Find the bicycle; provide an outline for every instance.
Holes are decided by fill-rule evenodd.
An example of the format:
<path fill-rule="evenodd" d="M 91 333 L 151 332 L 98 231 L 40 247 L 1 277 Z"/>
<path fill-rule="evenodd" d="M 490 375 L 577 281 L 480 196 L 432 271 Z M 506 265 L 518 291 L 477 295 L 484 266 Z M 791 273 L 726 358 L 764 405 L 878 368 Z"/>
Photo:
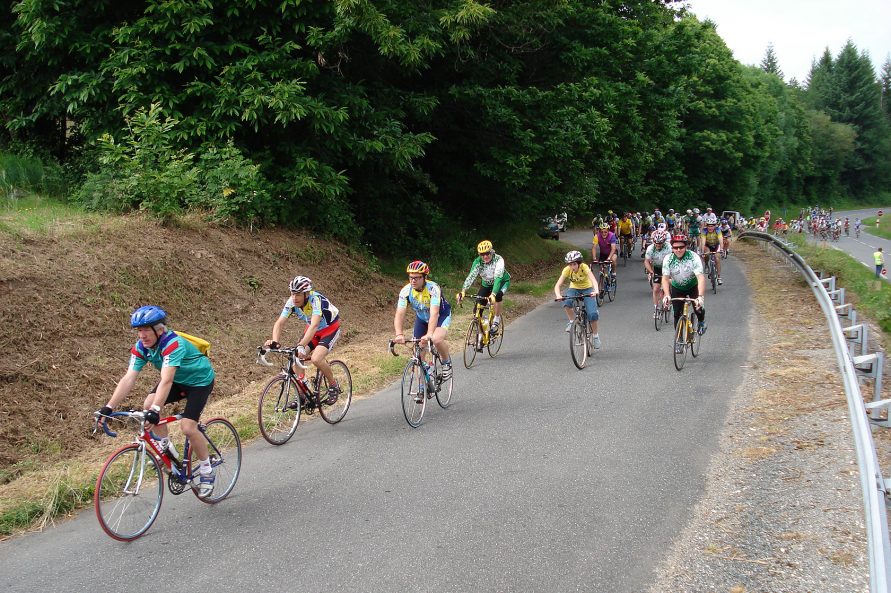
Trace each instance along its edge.
<path fill-rule="evenodd" d="M 656 331 L 660 331 L 662 326 L 669 323 L 670 318 L 671 308 L 663 303 L 662 297 L 661 296 L 654 306 L 654 323 Z M 654 283 L 654 279 L 653 275 L 648 273 L 649 280 L 651 285 Z M 660 293 L 662 292 L 660 287 Z"/>
<path fill-rule="evenodd" d="M 858 228 L 855 228 L 855 237 L 859 239 L 860 237 L 861 230 L 858 226 Z"/>
<path fill-rule="evenodd" d="M 694 308 L 689 305 L 696 300 L 688 297 L 681 298 L 672 298 L 671 301 L 683 301 L 684 303 L 682 314 L 677 323 L 673 347 L 674 365 L 679 372 L 683 367 L 685 362 L 688 349 L 694 358 L 698 356 L 700 351 L 702 337 L 694 328 L 693 319 L 695 315 Z"/>
<path fill-rule="evenodd" d="M 160 445 L 146 428 L 145 411 L 112 412 L 108 417 L 95 413 L 94 435 L 100 427 L 109 436 L 116 437 L 117 433 L 110 430 L 106 422 L 113 418 L 131 419 L 139 422 L 139 430 L 133 442 L 118 449 L 107 458 L 97 479 L 94 494 L 94 505 L 97 518 L 103 530 L 111 537 L 119 541 L 132 541 L 146 533 L 158 516 L 164 492 L 164 474 L 167 475 L 167 489 L 175 496 L 189 489 L 204 503 L 215 505 L 230 494 L 239 476 L 242 456 L 240 438 L 234 426 L 225 418 L 215 417 L 197 426 L 206 439 L 212 468 L 216 475 L 215 485 L 211 494 L 205 497 L 199 495 L 197 483 L 197 460 L 188 438 L 184 441 L 182 457 L 178 458 L 167 448 L 161 450 Z M 158 426 L 174 423 L 182 418 L 181 414 L 159 419 Z"/>
<path fill-rule="evenodd" d="M 453 376 L 443 379 L 442 360 L 433 343 L 428 341 L 426 349 L 433 357 L 433 364 L 432 369 L 421 357 L 423 349 L 420 344 L 421 340 L 416 338 L 404 342 L 412 345 L 412 356 L 406 365 L 402 375 L 401 390 L 402 407 L 404 416 L 408 424 L 414 428 L 419 426 L 423 418 L 427 400 L 435 396 L 440 407 L 445 409 L 450 405 L 453 389 Z M 388 351 L 394 356 L 399 356 L 395 351 L 395 342 L 391 339 L 388 344 Z"/>
<path fill-rule="evenodd" d="M 608 298 L 611 303 L 615 298 L 617 287 L 617 279 L 614 277 L 611 260 L 593 262 L 601 267 L 598 276 L 598 283 L 599 291 L 596 296 L 598 307 L 604 303 L 604 298 Z"/>
<path fill-rule="evenodd" d="M 303 411 L 310 415 L 317 409 L 324 420 L 329 424 L 336 424 L 342 420 L 350 407 L 352 395 L 352 383 L 350 371 L 345 363 L 339 360 L 330 360 L 329 365 L 341 392 L 330 403 L 327 396 L 328 380 L 318 367 L 311 387 L 306 380 L 305 371 L 308 367 L 299 359 L 297 347 L 279 348 L 258 347 L 257 352 L 257 363 L 267 366 L 275 366 L 265 358 L 267 353 L 281 354 L 281 371 L 266 384 L 258 402 L 258 422 L 261 434 L 266 441 L 276 446 L 285 444 L 295 433 Z M 294 367 L 300 368 L 301 375 L 297 376 Z"/>
<path fill-rule="evenodd" d="M 468 370 L 473 365 L 477 352 L 481 352 L 485 346 L 490 357 L 495 358 L 499 352 L 503 342 L 504 332 L 503 322 L 492 334 L 491 329 L 494 318 L 494 310 L 490 305 L 486 297 L 477 295 L 467 297 L 475 300 L 473 316 L 467 332 L 464 347 L 464 365 Z"/>
<path fill-rule="evenodd" d="M 585 367 L 587 359 L 591 354 L 593 350 L 593 337 L 591 333 L 590 324 L 587 317 L 587 312 L 584 303 L 584 298 L 596 295 L 587 294 L 589 295 L 566 296 L 555 300 L 555 302 L 562 302 L 568 299 L 573 300 L 573 309 L 574 317 L 571 323 L 569 335 L 570 335 L 570 349 L 571 357 L 575 366 L 580 370 Z"/>
<path fill-rule="evenodd" d="M 702 257 L 706 260 L 705 264 L 707 276 L 712 286 L 713 294 L 717 294 L 717 272 L 716 263 L 713 256 L 714 256 L 715 252 L 707 252 Z"/>
<path fill-rule="evenodd" d="M 626 268 L 628 259 L 631 257 L 632 243 L 633 239 L 632 239 L 631 235 L 622 235 L 620 243 L 620 256 L 622 259 L 622 266 Z"/>

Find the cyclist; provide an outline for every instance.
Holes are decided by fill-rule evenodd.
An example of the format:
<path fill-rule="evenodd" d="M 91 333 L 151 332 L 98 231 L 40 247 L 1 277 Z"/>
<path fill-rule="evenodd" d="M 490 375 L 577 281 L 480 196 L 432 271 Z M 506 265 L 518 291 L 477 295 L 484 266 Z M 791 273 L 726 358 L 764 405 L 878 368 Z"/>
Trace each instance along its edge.
<path fill-rule="evenodd" d="M 452 374 L 452 363 L 446 338 L 451 321 L 451 308 L 437 283 L 427 280 L 430 270 L 429 266 L 421 260 L 415 260 L 408 264 L 406 271 L 409 277 L 409 283 L 400 290 L 394 317 L 395 343 L 404 344 L 403 326 L 408 304 L 415 310 L 416 318 L 413 330 L 413 337 L 421 340 L 421 345 L 425 346 L 431 340 L 443 359 L 443 380 L 449 380 Z"/>
<path fill-rule="evenodd" d="M 698 320 L 698 326 L 697 330 L 700 335 L 704 334 L 706 329 L 704 303 L 705 283 L 702 260 L 696 253 L 687 249 L 687 237 L 678 234 L 671 238 L 672 252 L 663 262 L 662 288 L 664 293 L 663 302 L 665 306 L 672 302 L 675 328 L 683 313 L 683 302 L 669 300 L 675 298 L 691 297 L 695 299 L 694 309 Z M 675 344 L 676 352 L 682 352 L 683 344 Z"/>
<path fill-rule="evenodd" d="M 215 373 L 207 356 L 203 355 L 194 345 L 167 327 L 167 313 L 160 307 L 150 305 L 137 308 L 132 314 L 130 321 L 131 327 L 136 329 L 137 341 L 130 351 L 129 368 L 119 382 L 108 402 L 97 413 L 107 417 L 132 391 L 139 373 L 148 362 L 160 370 L 160 379 L 144 401 L 145 420 L 153 434 L 159 439 L 161 449 L 168 448 L 174 456 L 175 450 L 169 440 L 169 431 L 167 425 L 155 426 L 159 421 L 161 409 L 165 404 L 187 399 L 181 422 L 183 433 L 188 437 L 198 459 L 198 495 L 203 498 L 212 494 L 215 480 L 215 473 L 210 463 L 207 444 L 198 428 L 198 420 L 214 387 Z"/>
<path fill-rule="evenodd" d="M 580 251 L 569 251 L 564 258 L 567 265 L 563 270 L 554 287 L 555 298 L 559 299 L 572 296 L 585 296 L 583 300 L 591 330 L 593 347 L 596 351 L 601 348 L 601 342 L 598 331 L 598 325 L 599 313 L 595 297 L 599 292 L 599 286 L 589 266 L 583 262 L 583 257 Z M 569 321 L 566 327 L 566 332 L 570 332 L 573 320 L 572 299 L 564 299 L 563 307 Z M 568 277 L 570 284 L 565 295 L 561 294 L 561 287 Z"/>
<path fill-rule="evenodd" d="M 862 222 L 860 218 L 858 217 L 859 218 L 855 218 L 854 225 L 855 233 L 857 237 L 859 237 L 862 226 Z"/>
<path fill-rule="evenodd" d="M 732 238 L 732 223 L 725 218 L 721 222 L 720 230 L 723 240 L 723 249 L 725 253 L 729 253 L 729 249 Z"/>
<path fill-rule="evenodd" d="M 308 354 L 311 361 L 322 373 L 328 381 L 327 401 L 323 402 L 333 406 L 342 391 L 335 379 L 326 358 L 341 334 L 339 311 L 322 293 L 313 290 L 312 281 L 307 277 L 298 275 L 288 284 L 291 295 L 273 326 L 271 339 L 265 342 L 265 347 L 278 347 L 282 329 L 288 317 L 293 315 L 306 322 L 307 326 L 301 339 L 297 343 L 298 355 L 302 361 Z M 289 404 L 296 409 L 301 404 L 298 399 Z"/>
<path fill-rule="evenodd" d="M 617 226 L 619 237 L 622 242 L 622 246 L 626 254 L 630 257 L 633 244 L 633 236 L 634 226 L 627 212 L 622 214 Z"/>
<path fill-rule="evenodd" d="M 850 236 L 850 227 L 849 218 L 845 216 L 844 221 L 844 232 L 846 236 Z"/>
<path fill-rule="evenodd" d="M 485 240 L 478 244 L 477 249 L 478 256 L 474 261 L 471 269 L 463 284 L 461 292 L 457 296 L 457 301 L 459 305 L 465 295 L 466 291 L 474 282 L 479 275 L 482 285 L 478 293 L 482 303 L 486 300 L 494 304 L 495 314 L 490 331 L 492 335 L 496 333 L 501 322 L 502 303 L 504 295 L 510 286 L 510 275 L 506 270 L 503 258 L 495 253 L 491 241 Z"/>
<path fill-rule="evenodd" d="M 703 221 L 698 208 L 692 210 L 688 210 L 688 214 L 685 220 L 688 231 L 688 235 L 691 245 L 698 245 L 700 234 L 700 225 Z"/>
<path fill-rule="evenodd" d="M 647 249 L 644 263 L 647 271 L 651 278 L 653 303 L 654 305 L 654 318 L 658 313 L 658 308 L 660 301 L 660 294 L 662 290 L 661 282 L 664 259 L 672 253 L 671 247 L 668 241 L 668 232 L 657 230 L 652 233 L 652 237 L 653 243 Z"/>
<path fill-rule="evenodd" d="M 603 222 L 599 228 L 593 239 L 592 254 L 592 259 L 594 262 L 603 261 L 608 261 L 612 264 L 611 274 L 611 278 L 615 276 L 614 270 L 617 260 L 617 239 L 615 234 L 611 232 L 608 225 Z"/>
<path fill-rule="evenodd" d="M 702 252 L 704 256 L 709 255 L 714 258 L 716 262 L 717 280 L 717 285 L 722 285 L 721 270 L 721 262 L 720 253 L 723 249 L 722 245 L 723 239 L 721 234 L 717 227 L 717 222 L 716 215 L 712 214 L 705 219 L 706 228 L 702 238 Z"/>

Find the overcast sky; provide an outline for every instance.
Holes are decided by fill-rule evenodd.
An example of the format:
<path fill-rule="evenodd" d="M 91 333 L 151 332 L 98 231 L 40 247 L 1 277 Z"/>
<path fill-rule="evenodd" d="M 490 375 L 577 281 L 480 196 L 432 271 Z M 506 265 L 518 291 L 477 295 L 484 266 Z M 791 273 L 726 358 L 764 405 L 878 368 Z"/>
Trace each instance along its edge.
<path fill-rule="evenodd" d="M 801 83 L 806 80 L 813 59 L 819 57 L 827 46 L 834 58 L 849 38 L 859 50 L 868 52 L 872 60 L 877 76 L 891 49 L 891 0 L 688 0 L 689 9 L 701 20 L 709 19 L 717 25 L 717 32 L 733 52 L 735 58 L 744 64 L 760 64 L 769 43 L 773 43 L 780 67 L 787 81 L 794 76 Z"/>

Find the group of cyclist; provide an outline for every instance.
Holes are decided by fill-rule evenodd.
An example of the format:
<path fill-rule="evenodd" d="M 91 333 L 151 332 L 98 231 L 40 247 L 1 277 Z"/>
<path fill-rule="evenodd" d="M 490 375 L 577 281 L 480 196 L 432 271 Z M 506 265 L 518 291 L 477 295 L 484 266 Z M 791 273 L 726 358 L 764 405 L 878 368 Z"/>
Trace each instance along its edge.
<path fill-rule="evenodd" d="M 143 402 L 147 427 L 162 447 L 176 455 L 164 423 L 159 423 L 162 406 L 186 399 L 182 422 L 183 431 L 193 444 L 198 463 L 196 489 L 201 497 L 212 494 L 215 480 L 205 440 L 199 437 L 198 420 L 214 388 L 215 372 L 207 356 L 195 344 L 169 327 L 167 313 L 159 306 L 149 305 L 136 308 L 129 321 L 138 338 L 131 349 L 129 366 L 107 403 L 96 414 L 104 421 L 131 392 L 141 371 L 148 362 L 160 371 L 160 379 Z M 607 282 L 615 281 L 615 269 L 620 241 L 630 250 L 637 237 L 645 237 L 644 264 L 653 284 L 653 303 L 657 306 L 661 287 L 665 307 L 672 297 L 689 296 L 696 298 L 699 332 L 705 332 L 703 263 L 699 256 L 687 247 L 693 243 L 712 253 L 727 247 L 714 215 L 709 208 L 704 216 L 691 209 L 685 217 L 671 211 L 664 217 L 658 209 L 653 214 L 627 213 L 594 218 L 597 224 L 591 252 L 593 263 L 603 263 L 608 271 Z M 299 358 L 309 360 L 324 374 L 329 387 L 323 403 L 333 404 L 342 393 L 326 359 L 342 333 L 340 310 L 322 293 L 314 289 L 311 278 L 297 274 L 289 283 L 289 295 L 263 347 L 278 349 L 286 319 L 295 317 L 305 322 L 305 329 L 296 344 Z M 412 335 L 423 347 L 432 342 L 443 360 L 443 379 L 451 378 L 452 364 L 447 337 L 452 318 L 451 306 L 440 285 L 430 279 L 430 265 L 417 259 L 407 265 L 408 283 L 399 291 L 393 321 L 394 343 L 405 344 L 403 328 L 409 306 L 416 312 Z M 482 283 L 475 298 L 494 307 L 494 319 L 489 331 L 494 334 L 502 323 L 503 300 L 512 279 L 491 241 L 483 240 L 477 246 L 477 255 L 456 299 L 459 304 L 478 278 Z M 553 289 L 557 299 L 561 299 L 568 318 L 572 323 L 572 296 L 583 296 L 595 351 L 601 348 L 596 297 L 602 289 L 580 251 L 574 250 L 565 255 L 565 264 Z M 675 319 L 681 314 L 676 302 Z M 566 280 L 570 286 L 562 293 Z"/>

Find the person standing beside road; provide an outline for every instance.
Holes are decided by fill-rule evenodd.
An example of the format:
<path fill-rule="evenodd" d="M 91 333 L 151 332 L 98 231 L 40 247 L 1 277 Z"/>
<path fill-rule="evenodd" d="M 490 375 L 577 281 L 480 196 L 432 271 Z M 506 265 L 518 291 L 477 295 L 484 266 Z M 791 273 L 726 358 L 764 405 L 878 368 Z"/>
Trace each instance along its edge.
<path fill-rule="evenodd" d="M 883 247 L 878 247 L 877 250 L 873 254 L 874 259 L 875 263 L 875 270 L 876 278 L 881 278 L 882 271 L 884 268 L 884 262 Z"/>

